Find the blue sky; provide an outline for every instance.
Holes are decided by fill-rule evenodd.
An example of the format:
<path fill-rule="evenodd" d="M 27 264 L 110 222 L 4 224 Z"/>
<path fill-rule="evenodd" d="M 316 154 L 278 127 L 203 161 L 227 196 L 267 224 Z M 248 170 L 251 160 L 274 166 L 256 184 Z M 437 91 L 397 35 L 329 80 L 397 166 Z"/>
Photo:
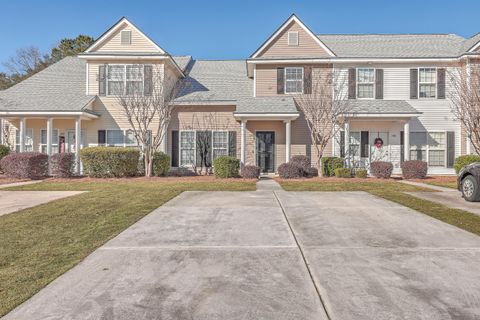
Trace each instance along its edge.
<path fill-rule="evenodd" d="M 295 13 L 316 33 L 456 33 L 467 38 L 480 31 L 480 1 L 476 0 L 435 1 L 429 0 L 417 1 L 407 0 L 393 1 L 389 0 L 299 1 L 263 1 L 259 0 L 229 1 L 194 1 L 176 0 L 164 1 L 124 0 L 41 1 L 16 0 L 3 2 L 0 23 L 2 38 L 0 46 L 0 63 L 15 54 L 16 49 L 32 45 L 46 52 L 62 38 L 75 36 L 81 33 L 97 37 L 124 15 L 134 23 L 162 47 L 174 55 L 192 55 L 196 58 L 211 59 L 234 59 L 248 57 L 291 13 Z"/>

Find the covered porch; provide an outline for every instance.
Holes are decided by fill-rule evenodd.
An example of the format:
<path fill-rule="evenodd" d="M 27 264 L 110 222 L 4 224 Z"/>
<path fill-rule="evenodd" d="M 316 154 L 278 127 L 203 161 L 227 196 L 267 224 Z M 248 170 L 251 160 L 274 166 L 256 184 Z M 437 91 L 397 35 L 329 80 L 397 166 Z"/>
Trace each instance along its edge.
<path fill-rule="evenodd" d="M 350 110 L 357 111 L 345 117 L 343 127 L 335 139 L 334 153 L 345 158 L 347 166 L 355 168 L 361 167 L 369 169 L 371 161 L 387 161 L 393 164 L 395 174 L 401 174 L 401 162 L 411 160 L 420 160 L 428 163 L 428 174 L 454 174 L 453 165 L 455 157 L 455 133 L 443 130 L 428 131 L 425 127 L 420 131 L 418 127 L 420 113 L 405 101 L 350 101 Z"/>
<path fill-rule="evenodd" d="M 87 146 L 87 129 L 92 120 L 98 118 L 98 115 L 87 111 L 81 111 L 77 112 L 0 112 L 1 125 L 2 131 L 2 139 L 1 143 L 9 144 L 14 151 L 19 152 L 41 152 L 50 155 L 57 153 L 65 153 L 67 152 L 75 154 L 75 171 L 79 174 L 81 169 L 79 152 L 82 147 Z"/>

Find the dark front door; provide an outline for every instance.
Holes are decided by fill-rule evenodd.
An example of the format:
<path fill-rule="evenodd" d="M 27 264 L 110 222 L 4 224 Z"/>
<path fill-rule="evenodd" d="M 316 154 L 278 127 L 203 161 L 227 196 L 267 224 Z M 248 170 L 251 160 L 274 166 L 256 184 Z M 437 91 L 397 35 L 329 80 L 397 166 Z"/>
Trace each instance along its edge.
<path fill-rule="evenodd" d="M 274 160 L 275 152 L 274 154 L 275 144 L 275 133 L 270 131 L 257 131 L 256 134 L 256 149 L 257 165 L 261 168 L 261 172 L 266 173 L 270 172 L 274 172 Z"/>

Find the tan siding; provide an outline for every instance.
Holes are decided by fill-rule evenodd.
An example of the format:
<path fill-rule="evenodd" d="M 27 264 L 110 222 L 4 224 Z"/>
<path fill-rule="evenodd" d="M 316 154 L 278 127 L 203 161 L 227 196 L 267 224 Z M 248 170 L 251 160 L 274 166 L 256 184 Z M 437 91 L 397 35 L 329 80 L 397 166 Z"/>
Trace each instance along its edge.
<path fill-rule="evenodd" d="M 220 131 L 224 130 L 229 131 L 236 131 L 236 148 L 237 158 L 240 158 L 240 123 L 232 116 L 235 110 L 235 106 L 182 106 L 180 107 L 176 107 L 172 115 L 168 130 L 167 143 L 167 150 L 170 155 L 172 151 L 171 134 L 172 130 L 216 130 Z"/>
<path fill-rule="evenodd" d="M 294 21 L 279 34 L 276 39 L 273 40 L 272 43 L 263 50 L 258 57 L 326 57 L 330 56 L 303 28 Z M 299 33 L 299 46 L 288 46 L 288 34 L 291 30 Z"/>
<path fill-rule="evenodd" d="M 159 51 L 146 37 L 129 26 L 125 23 L 117 32 L 113 34 L 100 46 L 96 48 L 93 52 L 149 52 L 155 53 Z M 131 41 L 131 45 L 121 45 L 121 30 L 131 30 L 132 32 Z"/>
<path fill-rule="evenodd" d="M 277 96 L 277 68 L 291 67 L 292 65 L 282 64 L 275 64 L 273 65 L 256 65 L 256 76 L 255 80 L 256 84 L 256 96 Z M 332 64 L 318 64 L 314 65 L 308 65 L 308 66 L 312 66 L 312 80 L 316 79 L 316 75 L 318 74 L 318 70 L 321 70 L 327 68 L 332 68 Z M 306 67 L 307 65 L 294 65 L 299 67 Z"/>

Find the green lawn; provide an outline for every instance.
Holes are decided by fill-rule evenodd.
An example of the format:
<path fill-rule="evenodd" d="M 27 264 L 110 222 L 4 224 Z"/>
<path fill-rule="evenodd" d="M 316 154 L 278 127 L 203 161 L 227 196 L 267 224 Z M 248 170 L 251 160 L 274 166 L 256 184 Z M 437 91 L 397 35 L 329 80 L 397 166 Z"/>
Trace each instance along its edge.
<path fill-rule="evenodd" d="M 462 210 L 450 208 L 446 206 L 433 202 L 417 198 L 403 192 L 428 191 L 434 191 L 432 190 L 404 184 L 391 180 L 385 181 L 374 179 L 368 179 L 363 182 L 357 180 L 343 179 L 330 179 L 311 180 L 277 180 L 286 191 L 365 191 L 388 200 L 398 203 L 455 226 L 480 236 L 480 216 Z"/>
<path fill-rule="evenodd" d="M 150 181 L 121 179 L 108 181 L 74 180 L 67 182 L 48 182 L 15 188 L 9 190 L 75 190 L 88 192 L 72 197 L 59 200 L 0 217 L 0 316 L 4 315 L 16 306 L 29 298 L 50 282 L 71 268 L 97 248 L 154 209 L 186 190 L 239 191 L 255 190 L 255 181 L 209 179 L 194 181 L 180 179 L 175 181 L 170 180 L 154 179 Z"/>
<path fill-rule="evenodd" d="M 457 183 L 453 181 L 431 181 L 427 180 L 422 182 L 436 186 L 445 187 L 450 188 L 457 189 Z"/>

